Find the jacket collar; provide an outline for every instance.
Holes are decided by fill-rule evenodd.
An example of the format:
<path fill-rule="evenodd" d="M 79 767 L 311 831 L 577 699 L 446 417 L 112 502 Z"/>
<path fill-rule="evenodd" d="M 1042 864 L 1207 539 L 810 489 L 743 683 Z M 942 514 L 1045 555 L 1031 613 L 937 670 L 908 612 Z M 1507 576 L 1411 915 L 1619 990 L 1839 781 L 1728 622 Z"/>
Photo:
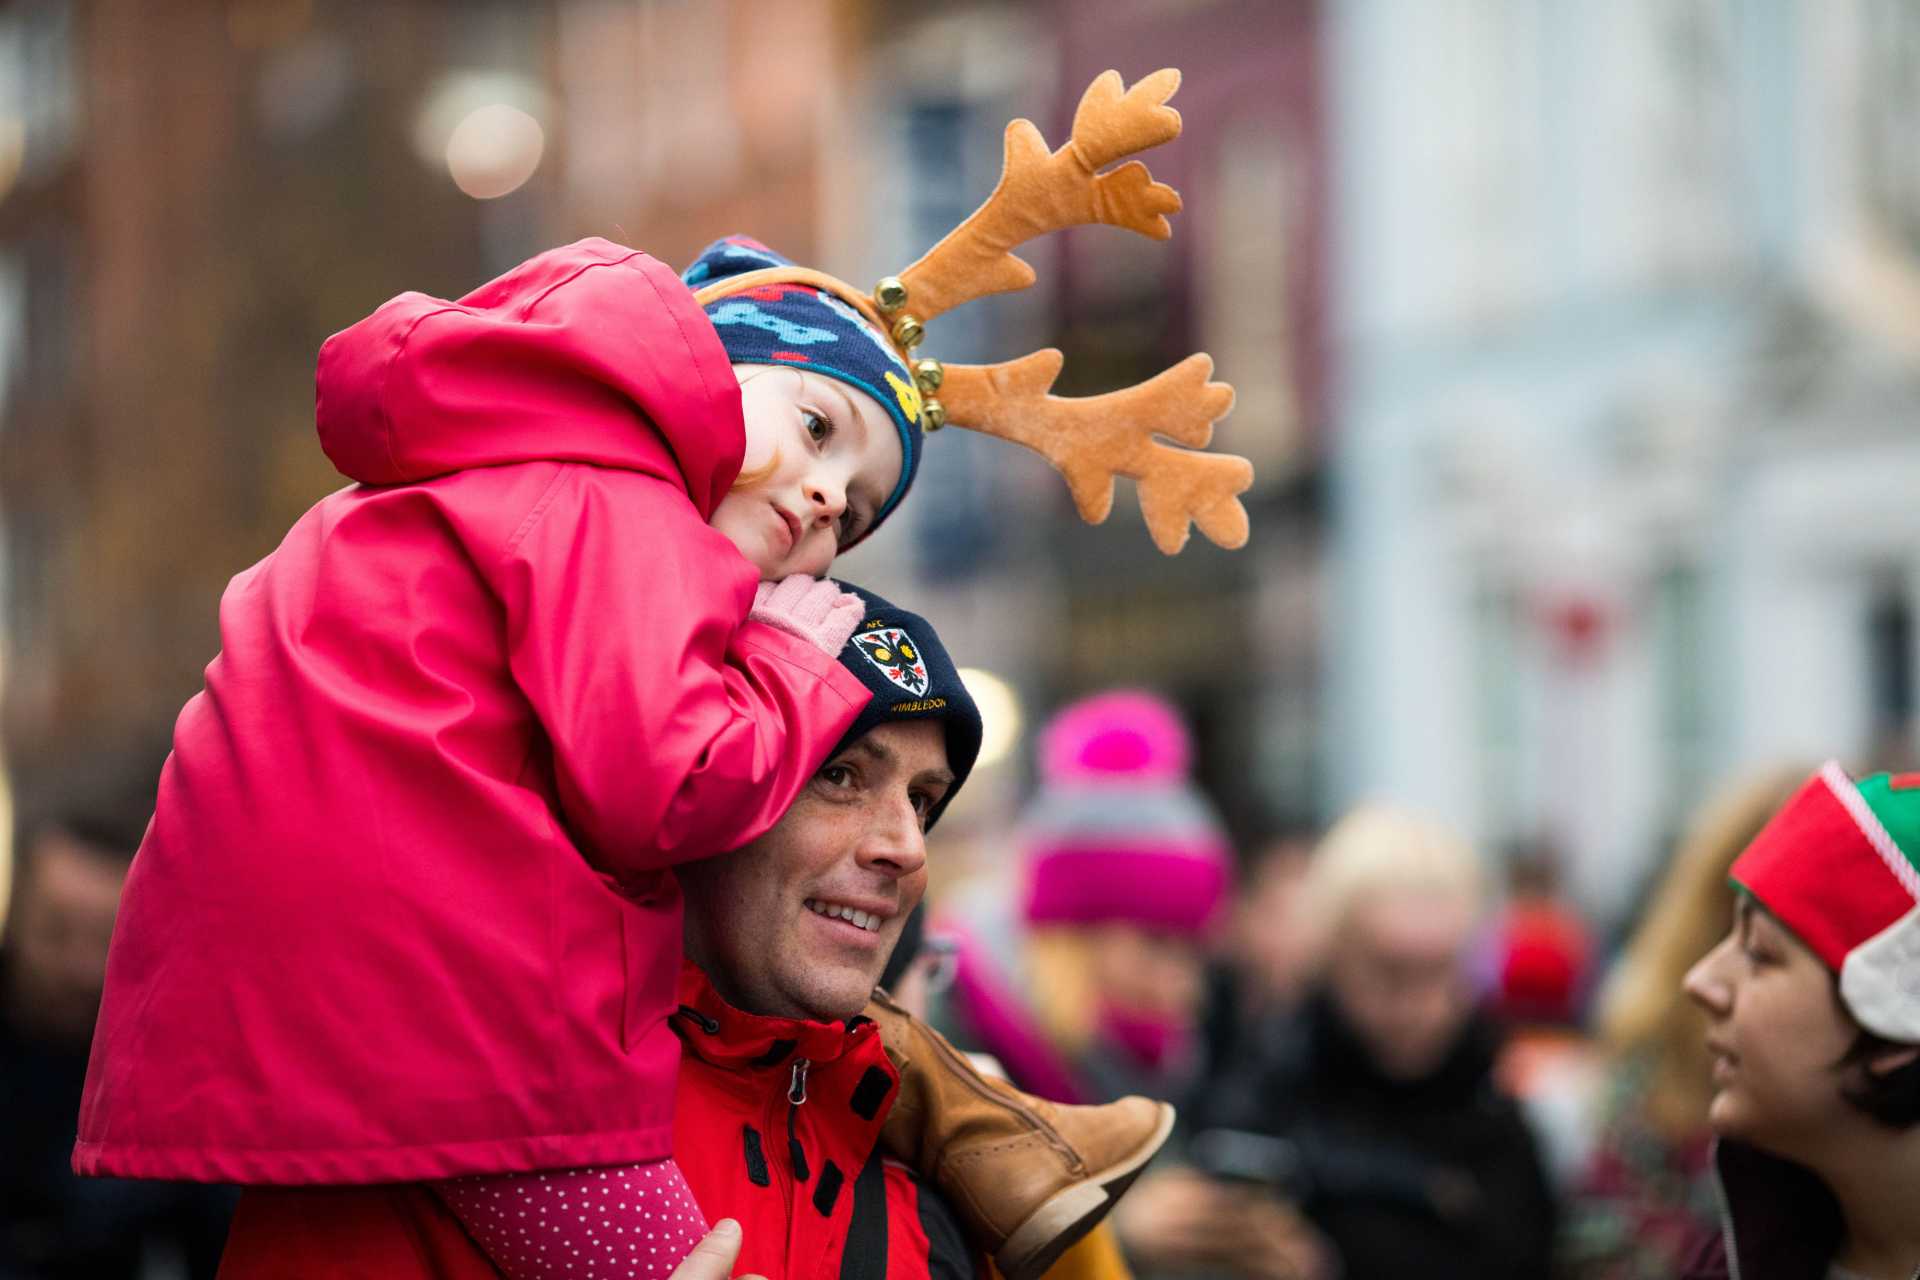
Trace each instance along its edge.
<path fill-rule="evenodd" d="M 1722 1221 L 1723 1240 L 1730 1280 L 1822 1280 L 1839 1245 L 1841 1226 L 1838 1206 L 1824 1182 L 1802 1166 L 1736 1141 L 1724 1139 L 1715 1141 L 1713 1163 Z"/>
<path fill-rule="evenodd" d="M 1373 1056 L 1323 987 L 1310 994 L 1295 1031 L 1301 1038 L 1294 1049 L 1306 1055 L 1305 1065 L 1320 1086 L 1333 1091 L 1364 1095 L 1380 1105 L 1431 1108 L 1463 1105 L 1485 1093 L 1492 1078 L 1501 1036 L 1484 1010 L 1476 1009 L 1461 1027 L 1441 1060 L 1424 1076 L 1409 1080 L 1389 1076 L 1380 1071 Z"/>
<path fill-rule="evenodd" d="M 679 1009 L 671 1021 L 688 1050 L 703 1060 L 723 1068 L 774 1068 L 803 1057 L 816 1066 L 846 1057 L 885 1056 L 879 1050 L 878 1027 L 863 1015 L 840 1021 L 824 1022 L 754 1015 L 736 1008 L 721 996 L 705 973 L 690 961 L 683 961 L 678 987 Z"/>

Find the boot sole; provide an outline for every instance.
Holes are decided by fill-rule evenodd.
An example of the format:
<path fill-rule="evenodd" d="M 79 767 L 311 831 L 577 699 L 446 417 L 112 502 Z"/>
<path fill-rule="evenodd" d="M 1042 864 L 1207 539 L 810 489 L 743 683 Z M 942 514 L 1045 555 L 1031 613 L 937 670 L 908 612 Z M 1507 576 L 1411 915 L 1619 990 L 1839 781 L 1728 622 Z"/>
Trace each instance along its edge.
<path fill-rule="evenodd" d="M 1063 1253 L 1097 1226 L 1170 1136 L 1175 1120 L 1175 1109 L 1162 1101 L 1159 1121 L 1150 1137 L 1135 1152 L 1091 1178 L 1057 1192 L 1009 1235 L 1006 1242 L 994 1255 L 994 1263 L 1005 1280 L 1038 1280 Z"/>

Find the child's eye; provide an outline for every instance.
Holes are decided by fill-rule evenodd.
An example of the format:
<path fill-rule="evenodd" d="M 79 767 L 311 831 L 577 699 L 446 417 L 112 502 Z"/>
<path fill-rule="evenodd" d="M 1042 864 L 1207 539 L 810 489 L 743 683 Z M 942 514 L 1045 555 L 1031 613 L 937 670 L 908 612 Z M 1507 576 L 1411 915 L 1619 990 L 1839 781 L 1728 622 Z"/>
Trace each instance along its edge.
<path fill-rule="evenodd" d="M 833 435 L 834 429 L 832 422 L 824 416 L 813 410 L 802 410 L 802 423 L 806 428 L 811 439 L 817 445 L 824 444 Z"/>

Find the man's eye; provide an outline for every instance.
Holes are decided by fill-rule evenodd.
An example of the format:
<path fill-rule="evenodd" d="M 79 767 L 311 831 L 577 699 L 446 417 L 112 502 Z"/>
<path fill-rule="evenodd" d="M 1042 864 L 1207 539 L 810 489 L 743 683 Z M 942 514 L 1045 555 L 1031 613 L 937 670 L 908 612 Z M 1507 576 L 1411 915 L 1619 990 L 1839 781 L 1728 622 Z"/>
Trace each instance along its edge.
<path fill-rule="evenodd" d="M 833 424 L 824 416 L 812 410 L 802 410 L 802 422 L 814 444 L 824 444 L 833 434 Z"/>
<path fill-rule="evenodd" d="M 854 780 L 853 770 L 849 766 L 840 764 L 831 764 L 820 769 L 819 777 L 832 787 L 843 788 L 851 786 Z"/>

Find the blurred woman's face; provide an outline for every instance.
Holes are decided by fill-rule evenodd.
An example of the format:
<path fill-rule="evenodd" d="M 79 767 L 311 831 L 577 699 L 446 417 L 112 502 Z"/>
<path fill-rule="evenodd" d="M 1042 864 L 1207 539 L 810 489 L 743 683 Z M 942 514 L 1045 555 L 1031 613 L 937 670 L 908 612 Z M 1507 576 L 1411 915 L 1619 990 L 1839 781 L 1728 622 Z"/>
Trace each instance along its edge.
<path fill-rule="evenodd" d="M 1310 931 L 1296 918 L 1311 846 L 1283 847 L 1268 851 L 1235 908 L 1234 942 L 1237 961 L 1259 1000 L 1280 1006 L 1293 1002 L 1304 982 L 1311 963 Z"/>
<path fill-rule="evenodd" d="M 1327 944 L 1326 977 L 1328 992 L 1341 1015 L 1369 1052 L 1377 1069 L 1390 1079 L 1415 1080 L 1440 1067 L 1473 1010 L 1473 997 L 1465 959 L 1475 920 L 1471 903 L 1431 895 L 1387 892 L 1360 899 Z"/>
<path fill-rule="evenodd" d="M 1843 1077 L 1836 1068 L 1858 1031 L 1837 1005 L 1830 970 L 1791 933 L 1763 911 L 1743 899 L 1737 907 L 1734 926 L 1727 936 L 1689 971 L 1682 984 L 1686 993 L 1709 1017 L 1705 1042 L 1712 1059 L 1713 1094 L 1707 1117 L 1715 1131 L 1790 1156 L 1831 1146 L 1835 1122 L 1857 1114 L 1842 1096 Z"/>
<path fill-rule="evenodd" d="M 1190 938 L 1147 930 L 1126 924 L 1114 923 L 1096 927 L 1091 935 L 1095 985 L 1110 1006 L 1127 1014 L 1184 1022 L 1196 1017 L 1204 992 L 1204 960 L 1198 946 Z"/>

